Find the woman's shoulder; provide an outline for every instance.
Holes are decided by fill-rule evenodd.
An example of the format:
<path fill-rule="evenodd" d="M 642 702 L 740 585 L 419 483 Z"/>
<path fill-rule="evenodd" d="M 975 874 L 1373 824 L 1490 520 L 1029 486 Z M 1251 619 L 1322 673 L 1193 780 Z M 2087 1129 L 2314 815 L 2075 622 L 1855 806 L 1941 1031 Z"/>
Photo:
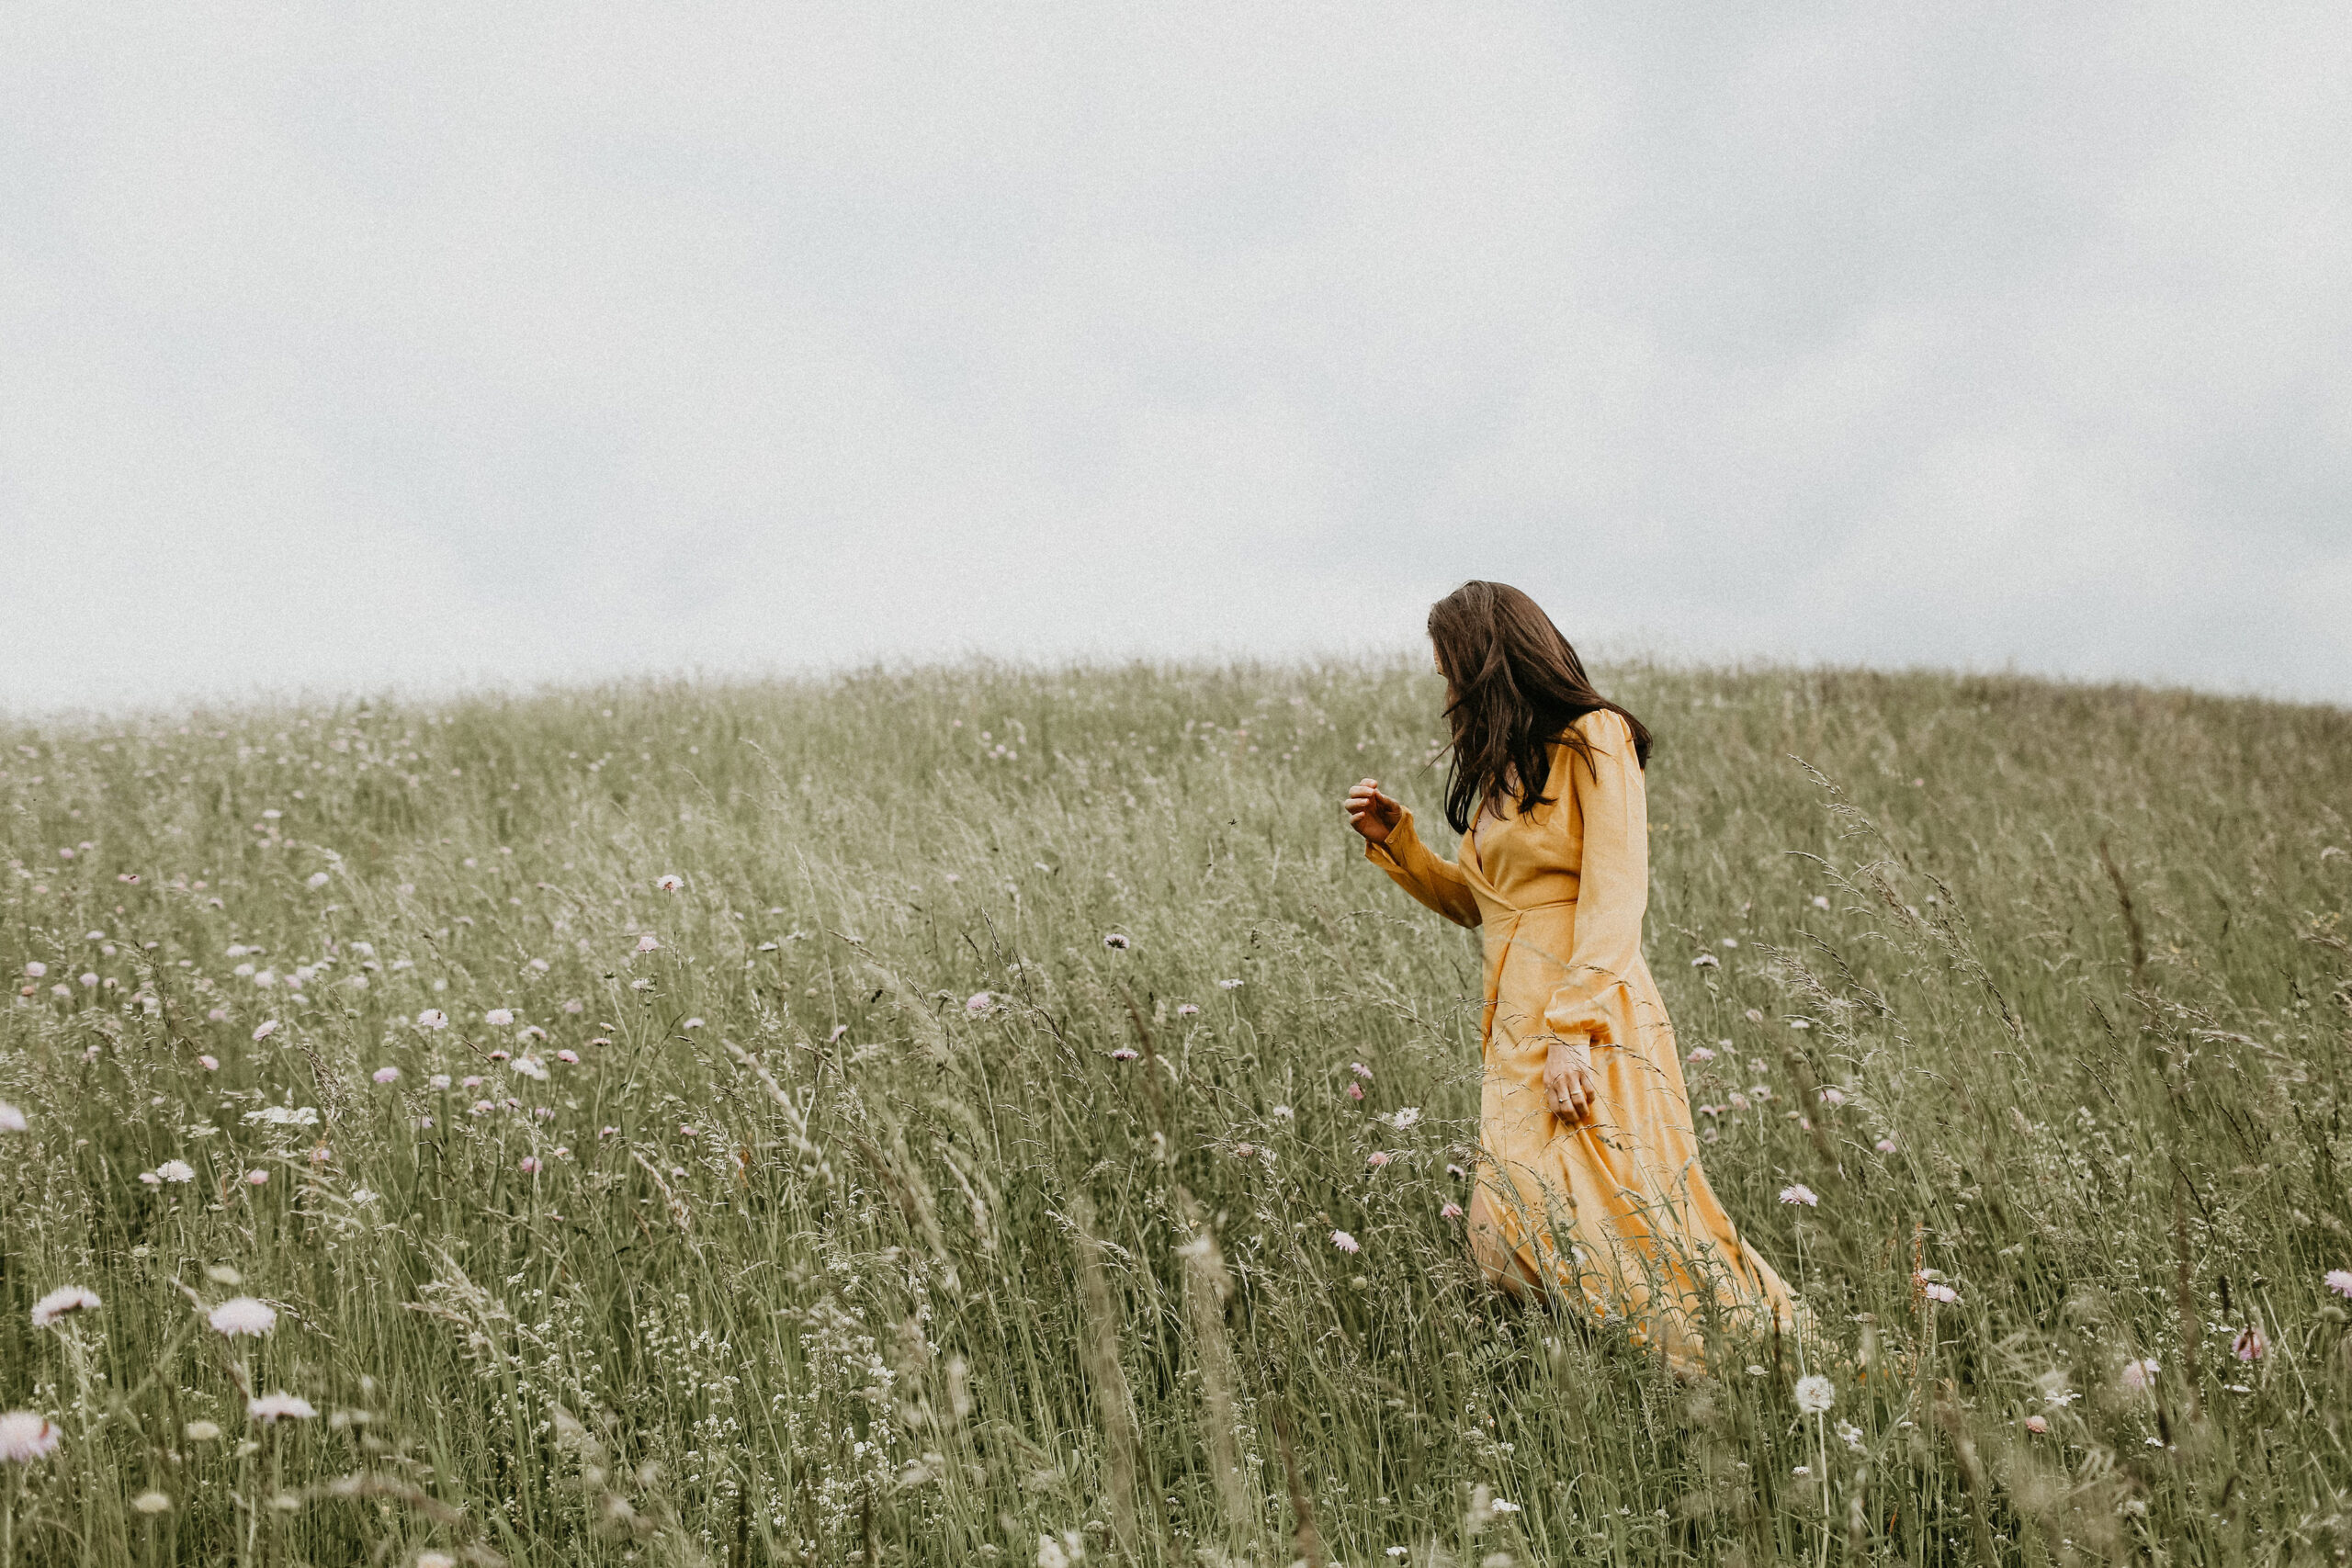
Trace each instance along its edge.
<path fill-rule="evenodd" d="M 1622 715 L 1610 708 L 1594 708 L 1580 716 L 1571 727 L 1588 743 L 1604 750 L 1613 750 L 1630 745 L 1632 737 L 1630 728 Z"/>

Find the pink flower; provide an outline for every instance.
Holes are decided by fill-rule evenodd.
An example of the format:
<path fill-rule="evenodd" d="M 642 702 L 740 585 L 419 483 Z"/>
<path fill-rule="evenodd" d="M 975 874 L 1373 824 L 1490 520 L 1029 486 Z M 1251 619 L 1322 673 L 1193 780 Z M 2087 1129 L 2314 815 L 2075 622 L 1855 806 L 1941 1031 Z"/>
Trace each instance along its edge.
<path fill-rule="evenodd" d="M 564 1048 L 556 1052 L 555 1056 L 558 1061 L 566 1065 L 577 1065 L 580 1060 L 578 1054 L 571 1049 Z"/>
<path fill-rule="evenodd" d="M 266 1169 L 253 1168 L 246 1173 L 244 1179 L 247 1184 L 257 1188 L 266 1185 L 269 1179 L 269 1174 Z"/>
<path fill-rule="evenodd" d="M 219 1067 L 219 1063 L 216 1057 L 209 1055 L 201 1055 L 197 1058 L 199 1064 L 206 1071 L 217 1071 Z"/>
<path fill-rule="evenodd" d="M 488 1010 L 483 1017 L 486 1024 L 496 1027 L 503 1027 L 513 1024 L 515 1017 L 511 1009 L 501 1007 Z"/>
<path fill-rule="evenodd" d="M 1710 1047 L 1700 1046 L 1688 1053 L 1687 1060 L 1691 1063 L 1700 1064 L 1715 1060 L 1717 1053 Z"/>
<path fill-rule="evenodd" d="M 1360 1252 L 1361 1248 L 1357 1240 L 1346 1231 L 1335 1229 L 1331 1234 L 1330 1238 L 1332 1245 L 1342 1253 L 1352 1255 Z"/>
<path fill-rule="evenodd" d="M 987 1016 L 993 1011 L 995 1003 L 991 993 L 985 990 L 974 994 L 964 1002 L 967 1014 L 976 1017 Z"/>
<path fill-rule="evenodd" d="M 2037 1435 L 2046 1434 L 2049 1426 L 2045 1418 L 2038 1414 L 2026 1417 L 2023 1424 L 2028 1431 Z"/>
<path fill-rule="evenodd" d="M 2233 1343 L 2233 1352 L 2241 1361 L 2253 1362 L 2262 1359 L 2267 1353 L 2269 1347 L 2266 1337 L 2258 1326 L 2249 1326 L 2235 1337 Z"/>
<path fill-rule="evenodd" d="M 278 1029 L 280 1023 L 276 1020 L 269 1020 L 262 1023 L 253 1032 L 252 1038 L 256 1043 L 266 1039 Z"/>
<path fill-rule="evenodd" d="M 24 1112 L 15 1105 L 0 1100 L 0 1131 L 20 1133 L 28 1130 L 28 1122 Z"/>
<path fill-rule="evenodd" d="M 1367 1066 L 1360 1062 L 1352 1062 L 1351 1066 L 1351 1071 L 1358 1077 L 1369 1081 L 1374 1077 L 1373 1070 Z"/>
<path fill-rule="evenodd" d="M 521 1160 L 519 1168 L 525 1175 L 536 1175 L 543 1168 L 541 1161 L 535 1156 L 526 1156 Z"/>
<path fill-rule="evenodd" d="M 1125 951 L 1131 947 L 1131 941 L 1125 933 L 1115 932 L 1106 933 L 1102 940 L 1106 949 L 1117 951 Z"/>
<path fill-rule="evenodd" d="M 51 1292 L 40 1298 L 30 1310 L 30 1322 L 35 1328 L 48 1327 L 60 1319 L 77 1312 L 94 1310 L 101 1306 L 100 1297 L 91 1292 L 79 1286 L 65 1286 Z"/>
<path fill-rule="evenodd" d="M 657 878 L 655 885 L 658 889 L 667 892 L 674 892 L 682 889 L 684 885 L 682 877 L 674 874 L 667 874 Z"/>
<path fill-rule="evenodd" d="M 1189 1017 L 1197 1016 L 1201 1010 L 1196 1004 L 1185 1003 L 1178 1006 L 1175 1013 L 1180 1017 Z"/>
<path fill-rule="evenodd" d="M 1453 1220 L 1462 1218 L 1464 1212 L 1462 1207 L 1456 1202 L 1449 1201 L 1440 1210 L 1441 1219 Z"/>
<path fill-rule="evenodd" d="M 1386 1152 L 1375 1150 L 1369 1155 L 1367 1161 L 1369 1168 L 1379 1168 L 1390 1164 L 1391 1157 Z"/>
<path fill-rule="evenodd" d="M 2153 1387 L 2160 1370 L 2159 1362 L 2154 1356 L 2126 1362 L 2120 1374 L 2120 1381 L 2125 1389 L 2134 1392 L 2144 1392 Z"/>
<path fill-rule="evenodd" d="M 0 1415 L 0 1462 L 28 1465 L 46 1457 L 57 1447 L 62 1436 L 61 1429 L 40 1416 L 26 1411 L 9 1411 Z"/>
<path fill-rule="evenodd" d="M 659 950 L 662 944 L 656 936 L 650 931 L 640 935 L 637 942 L 635 951 L 640 953 L 650 953 Z"/>
<path fill-rule="evenodd" d="M 1818 1205 L 1818 1196 L 1801 1182 L 1780 1190 L 1779 1200 L 1785 1204 L 1800 1204 L 1810 1207 Z"/>
<path fill-rule="evenodd" d="M 2352 1269 L 2339 1269 L 2329 1270 L 2324 1277 L 2324 1285 L 2329 1291 L 2347 1298 L 2352 1298 Z"/>
<path fill-rule="evenodd" d="M 1956 1304 L 1960 1298 L 1955 1289 L 1941 1282 L 1928 1280 L 1922 1276 L 1916 1276 L 1921 1293 L 1929 1300 L 1947 1304 Z"/>
<path fill-rule="evenodd" d="M 1879 1152 L 1890 1154 L 1895 1152 L 1897 1147 L 1896 1141 L 1890 1137 L 1885 1137 L 1878 1140 L 1874 1145 Z"/>
<path fill-rule="evenodd" d="M 372 1076 L 373 1081 L 379 1084 L 388 1085 L 398 1082 L 401 1075 L 401 1070 L 395 1066 L 388 1065 L 376 1069 Z"/>
<path fill-rule="evenodd" d="M 1113 1051 L 1110 1055 L 1113 1059 L 1123 1063 L 1136 1060 L 1139 1053 L 1131 1048 L 1122 1047 Z"/>
<path fill-rule="evenodd" d="M 1348 1084 L 1346 1091 L 1351 1099 L 1361 1101 L 1364 1097 L 1363 1091 L 1360 1084 L 1351 1082 Z"/>

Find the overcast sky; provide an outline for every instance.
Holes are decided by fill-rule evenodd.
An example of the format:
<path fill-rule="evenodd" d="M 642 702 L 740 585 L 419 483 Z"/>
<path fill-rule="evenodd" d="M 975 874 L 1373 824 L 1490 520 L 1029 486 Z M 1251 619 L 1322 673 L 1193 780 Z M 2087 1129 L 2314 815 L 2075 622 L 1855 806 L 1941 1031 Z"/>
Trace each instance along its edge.
<path fill-rule="evenodd" d="M 183 694 L 834 664 L 876 656 L 1371 649 L 1411 646 L 1429 601 L 1470 575 L 1519 582 L 1594 649 L 2021 669 L 2352 701 L 2352 7 L 2109 6 L 884 5 L 835 6 L 0 7 L 0 707 L 165 700 Z"/>

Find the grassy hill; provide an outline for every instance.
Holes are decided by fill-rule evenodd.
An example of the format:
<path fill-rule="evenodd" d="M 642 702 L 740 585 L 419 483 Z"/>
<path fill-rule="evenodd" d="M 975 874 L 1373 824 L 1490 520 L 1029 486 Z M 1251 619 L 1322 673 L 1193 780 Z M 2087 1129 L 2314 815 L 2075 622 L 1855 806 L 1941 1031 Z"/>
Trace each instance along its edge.
<path fill-rule="evenodd" d="M 2352 1269 L 2352 716 L 2340 710 L 2000 678 L 1615 668 L 1602 684 L 1657 730 L 1649 954 L 1677 1021 L 1717 1190 L 1836 1345 L 1834 1407 L 1800 1412 L 1798 1346 L 1723 1347 L 1706 1381 L 1684 1387 L 1606 1326 L 1487 1295 L 1449 1217 L 1475 1138 L 1476 950 L 1363 863 L 1337 799 L 1370 773 L 1439 824 L 1435 677 L 1396 667 L 954 668 L 797 684 L 651 684 L 427 705 L 371 701 L 5 733 L 0 923 L 0 1096 L 25 1122 L 0 1139 L 0 1405 L 56 1423 L 55 1449 L 4 1470 L 18 1562 L 2340 1562 L 2352 1545 L 2352 1339 L 2326 1271 Z M 240 1296 L 271 1308 L 269 1333 L 224 1335 L 208 1315 Z M 247 1398 L 284 1391 L 317 1413 L 252 1421 Z M 35 1303 L 64 1286 L 101 1299 L 36 1326 Z"/>

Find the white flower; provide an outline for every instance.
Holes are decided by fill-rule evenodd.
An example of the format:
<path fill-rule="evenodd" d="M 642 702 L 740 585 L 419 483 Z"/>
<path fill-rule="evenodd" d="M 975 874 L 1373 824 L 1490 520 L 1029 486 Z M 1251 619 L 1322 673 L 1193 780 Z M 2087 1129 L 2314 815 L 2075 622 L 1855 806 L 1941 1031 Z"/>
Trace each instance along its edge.
<path fill-rule="evenodd" d="M 1491 1512 L 1498 1516 L 1522 1512 L 1521 1506 L 1499 1497 L 1492 1499 Z"/>
<path fill-rule="evenodd" d="M 2324 1277 L 2323 1282 L 2326 1290 L 2348 1298 L 2352 1298 L 2352 1269 L 2329 1269 Z M 5 1117 L 0 1117 L 0 1125 L 6 1125 Z M 22 1130 L 20 1122 L 17 1130 Z"/>
<path fill-rule="evenodd" d="M 24 966 L 24 973 L 28 978 L 37 979 L 43 977 L 48 972 L 45 964 L 39 961 L 28 961 Z"/>
<path fill-rule="evenodd" d="M 682 889 L 684 886 L 684 879 L 675 874 L 666 874 L 656 879 L 655 885 L 658 889 L 667 892 L 674 892 Z"/>
<path fill-rule="evenodd" d="M 25 1113 L 15 1105 L 5 1101 L 0 1101 L 0 1131 L 22 1133 L 28 1130 L 28 1123 Z"/>
<path fill-rule="evenodd" d="M 445 1030 L 448 1025 L 447 1016 L 441 1009 L 428 1008 L 416 1014 L 415 1023 L 419 1028 L 434 1031 Z"/>
<path fill-rule="evenodd" d="M 0 1461 L 27 1465 L 44 1458 L 56 1448 L 62 1437 L 62 1431 L 44 1417 L 28 1411 L 9 1411 L 0 1415 Z"/>
<path fill-rule="evenodd" d="M 223 1301 L 208 1314 L 208 1322 L 216 1332 L 230 1337 L 243 1336 L 258 1337 L 266 1336 L 274 1328 L 277 1314 L 268 1304 L 253 1297 L 238 1296 Z"/>
<path fill-rule="evenodd" d="M 101 1306 L 100 1298 L 95 1293 L 80 1286 L 65 1286 L 53 1291 L 40 1298 L 30 1310 L 30 1322 L 35 1328 L 43 1328 L 75 1312 L 96 1310 Z"/>
<path fill-rule="evenodd" d="M 1106 949 L 1121 951 L 1129 949 L 1131 945 L 1130 940 L 1125 933 L 1115 932 L 1106 933 L 1102 940 Z"/>
<path fill-rule="evenodd" d="M 1955 1289 L 1946 1284 L 1928 1280 L 1921 1285 L 1922 1293 L 1929 1299 L 1946 1304 L 1955 1304 L 1961 1300 Z"/>
<path fill-rule="evenodd" d="M 548 1070 L 543 1063 L 533 1057 L 526 1055 L 514 1059 L 510 1064 L 510 1070 L 514 1072 L 538 1081 L 545 1081 L 548 1076 Z"/>
<path fill-rule="evenodd" d="M 684 1030 L 694 1030 L 706 1027 L 705 1020 L 697 1016 L 686 1019 L 680 1027 Z"/>
<path fill-rule="evenodd" d="M 1693 957 L 1690 961 L 1691 967 L 1720 967 L 1720 961 L 1714 954 L 1702 953 Z"/>
<path fill-rule="evenodd" d="M 387 1065 L 377 1068 L 371 1076 L 374 1082 L 387 1085 L 398 1082 L 401 1075 L 399 1066 Z"/>
<path fill-rule="evenodd" d="M 1818 1196 L 1801 1182 L 1781 1190 L 1778 1200 L 1785 1204 L 1801 1204 L 1806 1206 L 1818 1206 Z"/>
<path fill-rule="evenodd" d="M 657 951 L 662 945 L 657 936 L 650 931 L 639 936 L 636 944 L 636 951 L 640 953 Z"/>
<path fill-rule="evenodd" d="M 1331 1245 L 1343 1253 L 1352 1255 L 1361 1251 L 1360 1243 L 1349 1233 L 1343 1230 L 1335 1229 L 1330 1235 Z"/>
<path fill-rule="evenodd" d="M 276 1020 L 267 1020 L 261 1024 L 253 1032 L 252 1038 L 256 1043 L 266 1039 L 279 1028 L 279 1021 Z"/>
<path fill-rule="evenodd" d="M 244 1113 L 243 1120 L 247 1124 L 257 1123 L 277 1126 L 312 1126 L 319 1122 L 319 1112 L 315 1108 L 273 1105 Z"/>
<path fill-rule="evenodd" d="M 975 993 L 964 1003 L 967 1014 L 978 1017 L 989 1015 L 994 1010 L 995 1002 L 991 993 L 984 990 Z"/>
<path fill-rule="evenodd" d="M 164 1492 L 151 1489 L 141 1493 L 130 1500 L 130 1506 L 136 1512 L 145 1515 L 156 1515 L 168 1512 L 172 1506 L 171 1498 Z"/>
<path fill-rule="evenodd" d="M 298 1395 L 282 1392 L 254 1397 L 248 1402 L 249 1417 L 271 1424 L 282 1419 L 308 1419 L 316 1416 L 316 1410 L 308 1401 Z"/>
<path fill-rule="evenodd" d="M 155 1174 L 164 1181 L 178 1184 L 186 1184 L 193 1181 L 195 1175 L 193 1168 L 187 1162 L 177 1159 L 164 1161 L 156 1168 Z"/>
<path fill-rule="evenodd" d="M 311 888 L 315 889 L 324 887 L 328 883 L 330 879 L 328 873 L 322 871 L 312 874 L 307 880 L 307 885 Z"/>
<path fill-rule="evenodd" d="M 494 1027 L 503 1027 L 514 1023 L 514 1016 L 510 1009 L 501 1007 L 489 1010 L 484 1016 L 484 1022 Z"/>
<path fill-rule="evenodd" d="M 1408 1129 L 1419 1122 L 1421 1112 L 1417 1106 L 1398 1109 L 1389 1120 L 1395 1130 L 1401 1132 Z"/>
<path fill-rule="evenodd" d="M 2151 1357 L 2127 1362 L 2121 1370 L 2120 1382 L 2126 1389 L 2135 1392 L 2143 1392 L 2154 1386 L 2160 1370 L 2158 1359 Z"/>
<path fill-rule="evenodd" d="M 221 1435 L 221 1429 L 217 1424 L 209 1420 L 198 1419 L 187 1423 L 185 1428 L 185 1436 L 190 1442 L 207 1442 L 218 1440 Z"/>
<path fill-rule="evenodd" d="M 1238 988 L 1245 983 L 1240 978 L 1230 978 L 1228 979 L 1222 979 L 1217 982 L 1220 988 L 1229 990 Z"/>
<path fill-rule="evenodd" d="M 1863 1434 L 1860 1428 L 1850 1422 L 1841 1421 L 1834 1428 L 1835 1432 L 1849 1450 L 1860 1451 L 1863 1446 Z"/>
<path fill-rule="evenodd" d="M 1818 1415 L 1831 1409 L 1835 1400 L 1835 1389 L 1830 1380 L 1821 1374 L 1813 1374 L 1800 1379 L 1795 1386 L 1794 1396 L 1796 1404 L 1801 1413 Z"/>

